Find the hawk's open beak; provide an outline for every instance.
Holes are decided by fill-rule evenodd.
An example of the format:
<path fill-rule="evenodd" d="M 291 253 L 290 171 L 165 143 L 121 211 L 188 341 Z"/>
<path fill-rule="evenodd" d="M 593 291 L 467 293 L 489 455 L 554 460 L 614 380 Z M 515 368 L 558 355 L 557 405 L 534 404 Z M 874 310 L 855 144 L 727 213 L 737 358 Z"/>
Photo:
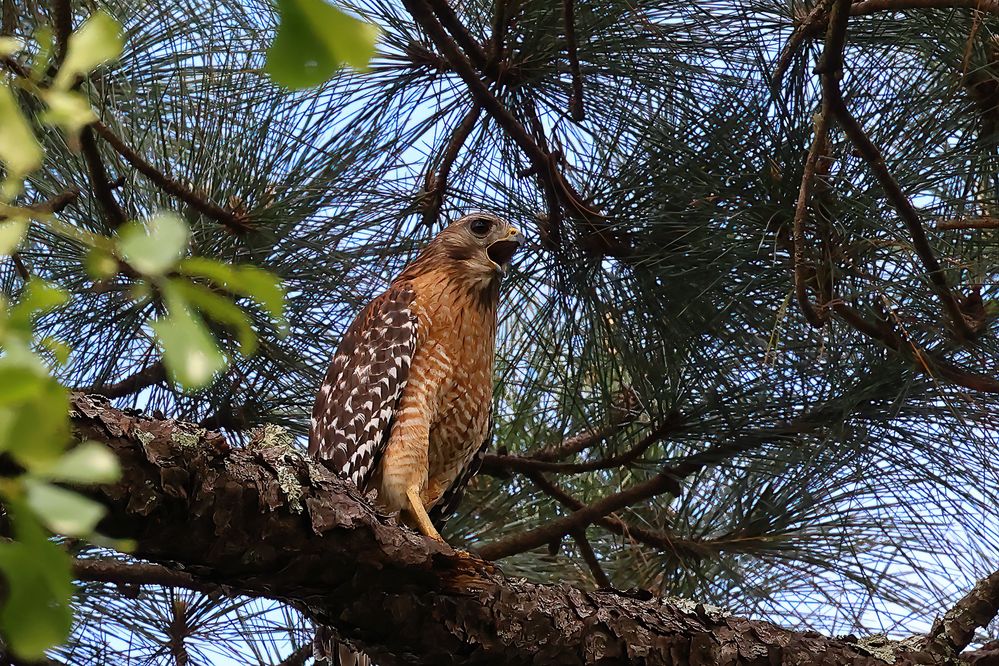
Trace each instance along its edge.
<path fill-rule="evenodd" d="M 514 227 L 509 227 L 507 237 L 496 241 L 489 245 L 487 249 L 487 254 L 490 260 L 494 263 L 501 274 L 506 275 L 509 263 L 515 253 L 525 241 L 525 236 Z"/>

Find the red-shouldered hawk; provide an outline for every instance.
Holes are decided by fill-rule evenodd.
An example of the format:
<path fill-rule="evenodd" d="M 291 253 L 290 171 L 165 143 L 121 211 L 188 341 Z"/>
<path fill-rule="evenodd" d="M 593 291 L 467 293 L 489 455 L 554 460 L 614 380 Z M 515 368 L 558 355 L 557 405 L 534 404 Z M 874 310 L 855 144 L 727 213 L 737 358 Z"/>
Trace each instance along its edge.
<path fill-rule="evenodd" d="M 375 490 L 379 509 L 400 513 L 401 518 L 427 536 L 442 541 L 436 528 L 454 511 L 489 442 L 496 319 L 500 280 L 524 238 L 517 229 L 493 214 L 477 213 L 465 216 L 441 232 L 391 284 L 387 291 L 368 304 L 346 331 L 317 396 L 311 419 L 309 451 L 365 491 Z"/>

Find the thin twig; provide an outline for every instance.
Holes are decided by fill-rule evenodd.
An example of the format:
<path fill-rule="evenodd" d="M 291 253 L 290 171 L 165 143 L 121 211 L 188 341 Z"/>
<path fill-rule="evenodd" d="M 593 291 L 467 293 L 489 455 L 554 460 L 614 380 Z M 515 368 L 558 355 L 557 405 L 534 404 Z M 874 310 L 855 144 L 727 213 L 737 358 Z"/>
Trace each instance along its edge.
<path fill-rule="evenodd" d="M 899 11 L 915 9 L 947 9 L 966 8 L 999 15 L 999 1 L 995 0 L 863 0 L 853 4 L 850 8 L 850 15 L 855 16 L 862 16 L 884 11 Z"/>
<path fill-rule="evenodd" d="M 74 186 L 69 188 L 49 199 L 45 201 L 29 205 L 22 207 L 25 209 L 44 214 L 50 214 L 60 212 L 71 203 L 75 201 L 80 195 L 80 190 Z M 16 272 L 21 279 L 26 282 L 31 278 L 31 274 L 22 257 L 19 252 L 13 252 L 10 256 L 15 268 Z M 7 218 L 0 216 L 0 221 Z"/>
<path fill-rule="evenodd" d="M 441 24 L 461 47 L 473 65 L 482 71 L 487 63 L 488 57 L 482 46 L 471 34 L 457 16 L 446 0 L 429 0 L 430 5 Z"/>
<path fill-rule="evenodd" d="M 822 328 L 828 320 L 826 311 L 817 312 L 809 299 L 807 281 L 805 273 L 806 267 L 804 252 L 804 229 L 808 214 L 812 188 L 814 184 L 817 163 L 827 144 L 827 136 L 829 111 L 824 100 L 821 112 L 814 118 L 814 137 L 807 158 L 797 200 L 792 232 L 793 250 L 792 258 L 795 294 L 800 308 L 807 321 L 815 328 Z"/>
<path fill-rule="evenodd" d="M 425 185 L 427 199 L 423 211 L 423 223 L 429 227 L 435 226 L 438 221 L 451 170 L 464 144 L 474 129 L 481 114 L 481 105 L 474 101 L 472 106 L 454 131 L 440 159 L 440 165 L 436 174 L 428 168 Z"/>
<path fill-rule="evenodd" d="M 612 588 L 611 582 L 602 566 L 586 536 L 585 528 L 581 528 L 572 531 L 571 535 L 579 550 L 580 554 L 590 570 L 597 588 Z"/>
<path fill-rule="evenodd" d="M 507 471 L 544 471 L 571 474 L 576 474 L 599 470 L 623 467 L 631 464 L 641 457 L 650 446 L 659 441 L 671 430 L 681 423 L 678 419 L 665 422 L 624 453 L 579 463 L 558 462 L 523 456 L 492 454 L 484 455 L 482 463 L 482 471 L 487 473 L 500 470 Z"/>
<path fill-rule="evenodd" d="M 119 585 L 156 585 L 168 587 L 179 587 L 209 593 L 217 593 L 222 590 L 218 585 L 198 580 L 186 572 L 177 571 L 158 564 L 135 562 L 126 562 L 110 559 L 78 559 L 73 564 L 73 575 L 79 580 L 111 583 Z"/>
<path fill-rule="evenodd" d="M 969 340 L 973 335 L 947 282 L 946 276 L 929 243 L 917 212 L 887 168 L 882 154 L 847 108 L 840 86 L 843 68 L 843 56 L 849 13 L 850 0 L 837 0 L 833 7 L 825 50 L 818 70 L 821 76 L 824 104 L 828 102 L 829 108 L 872 171 L 907 228 L 912 239 L 914 248 L 924 267 L 958 337 Z"/>
<path fill-rule="evenodd" d="M 771 88 L 775 95 L 778 91 L 788 68 L 804 42 L 808 37 L 817 34 L 825 24 L 827 20 L 828 7 L 834 0 L 822 0 L 803 18 L 793 31 L 782 51 L 775 66 L 774 72 L 771 79 Z"/>
<path fill-rule="evenodd" d="M 680 490 L 679 481 L 717 464 L 761 448 L 771 442 L 802 434 L 818 428 L 823 422 L 821 414 L 807 413 L 792 421 L 772 427 L 744 432 L 730 441 L 718 443 L 661 469 L 657 474 L 644 481 L 595 501 L 590 504 L 578 506 L 573 513 L 536 528 L 487 545 L 478 551 L 483 559 L 493 560 L 530 550 L 569 534 L 571 530 L 594 523 L 607 524 L 601 519 L 618 510 L 663 494 L 679 495 Z M 547 482 L 537 470 L 522 472 L 536 484 Z"/>
<path fill-rule="evenodd" d="M 851 326 L 866 336 L 880 342 L 887 348 L 913 360 L 916 369 L 930 377 L 940 379 L 968 389 L 990 393 L 999 393 L 999 382 L 993 376 L 971 372 L 952 363 L 927 350 L 921 349 L 911 342 L 900 339 L 885 321 L 871 322 L 855 309 L 841 302 L 837 302 L 830 307 Z"/>
<path fill-rule="evenodd" d="M 604 245 L 603 252 L 608 256 L 625 256 L 631 248 L 611 238 L 604 238 L 611 233 L 606 226 L 597 225 L 604 215 L 585 206 L 581 196 L 564 178 L 556 167 L 551 154 L 542 148 L 507 108 L 493 95 L 469 60 L 435 16 L 427 0 L 404 0 L 405 7 L 441 52 L 454 72 L 464 81 L 472 95 L 527 156 L 535 172 L 548 174 L 557 195 L 571 212 L 598 233 Z M 441 4 L 439 0 L 435 0 L 435 6 Z"/>
<path fill-rule="evenodd" d="M 999 218 L 989 217 L 957 219 L 942 221 L 938 222 L 934 227 L 939 230 L 945 230 L 986 229 L 999 229 Z"/>
<path fill-rule="evenodd" d="M 73 31 L 72 8 L 69 0 L 54 0 L 52 4 L 52 17 L 55 46 L 53 67 L 56 71 L 62 63 L 65 57 L 69 38 Z"/>
<path fill-rule="evenodd" d="M 692 547 L 689 541 L 676 540 L 665 532 L 657 531 L 629 524 L 613 515 L 608 515 L 598 519 L 594 523 L 625 539 L 644 544 L 675 556 L 679 559 L 687 557 L 698 558 L 703 557 L 703 551 Z M 569 509 L 576 511 L 584 507 L 584 503 L 572 496 L 541 473 L 530 472 L 524 474 L 537 488 Z"/>
<path fill-rule="evenodd" d="M 570 117 L 577 122 L 581 122 L 585 116 L 583 94 L 584 92 L 578 57 L 575 31 L 574 0 L 563 0 L 563 17 L 565 37 L 567 45 L 567 55 L 569 63 L 572 81 L 572 86 L 569 101 Z"/>
<path fill-rule="evenodd" d="M 128 146 L 105 125 L 99 121 L 95 121 L 91 126 L 100 137 L 109 143 L 117 153 L 163 191 L 183 201 L 196 210 L 219 222 L 235 234 L 243 235 L 252 229 L 244 215 L 225 209 L 195 193 L 192 189 L 169 177 L 146 161 Z"/>

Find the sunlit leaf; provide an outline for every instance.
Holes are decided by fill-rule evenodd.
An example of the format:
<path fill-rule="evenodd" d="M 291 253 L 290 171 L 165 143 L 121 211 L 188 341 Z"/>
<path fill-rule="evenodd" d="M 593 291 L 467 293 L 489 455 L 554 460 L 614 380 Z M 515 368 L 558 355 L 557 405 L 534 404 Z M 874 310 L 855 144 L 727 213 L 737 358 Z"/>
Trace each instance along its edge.
<path fill-rule="evenodd" d="M 93 441 L 87 441 L 73 447 L 50 465 L 38 468 L 33 471 L 34 475 L 55 481 L 73 483 L 110 483 L 120 478 L 120 466 L 117 458 L 106 445 Z"/>
<path fill-rule="evenodd" d="M 54 90 L 46 93 L 44 98 L 49 108 L 42 118 L 45 122 L 58 127 L 72 140 L 76 139 L 84 127 L 95 121 L 97 117 L 86 98 L 79 93 Z"/>
<path fill-rule="evenodd" d="M 104 280 L 112 277 L 118 272 L 118 263 L 113 256 L 102 249 L 96 248 L 92 248 L 88 251 L 84 261 L 84 266 L 89 276 L 96 280 Z"/>
<path fill-rule="evenodd" d="M 32 277 L 28 282 L 17 304 L 10 308 L 10 321 L 13 326 L 21 328 L 26 331 L 30 331 L 32 325 L 37 318 L 65 304 L 69 299 L 69 294 L 64 290 L 40 278 Z"/>
<path fill-rule="evenodd" d="M 365 68 L 373 55 L 378 32 L 376 27 L 352 17 L 322 0 L 278 0 L 280 23 L 277 34 L 267 53 L 266 70 L 276 82 L 290 88 L 304 88 L 317 85 L 329 79 L 341 65 L 348 64 L 356 69 Z"/>
<path fill-rule="evenodd" d="M 167 285 L 164 291 L 168 312 L 167 316 L 152 323 L 152 327 L 163 350 L 163 359 L 172 380 L 186 389 L 197 389 L 211 382 L 216 373 L 225 368 L 226 360 L 200 318 L 194 314 L 178 290 Z"/>
<path fill-rule="evenodd" d="M 182 293 L 187 302 L 198 309 L 207 317 L 232 328 L 236 332 L 240 352 L 244 355 L 252 355 L 257 350 L 257 338 L 251 326 L 251 321 L 248 315 L 230 300 L 218 294 L 203 286 L 182 280 L 172 280 L 172 285 Z"/>
<path fill-rule="evenodd" d="M 64 342 L 51 336 L 46 336 L 37 341 L 39 345 L 50 352 L 54 357 L 57 364 L 64 365 L 68 362 L 70 354 L 72 350 L 70 346 Z"/>
<path fill-rule="evenodd" d="M 50 376 L 44 363 L 20 342 L 10 339 L 6 345 L 4 356 L 0 357 L 0 449 L 10 452 L 23 467 L 31 469 L 38 465 L 51 464 L 59 458 L 69 439 L 68 415 L 69 405 L 65 389 Z"/>
<path fill-rule="evenodd" d="M 53 87 L 58 90 L 66 90 L 73 85 L 77 77 L 86 75 L 99 66 L 115 59 L 120 55 L 123 45 L 123 33 L 121 25 L 105 11 L 100 10 L 87 19 L 69 38 L 66 56 L 53 82 Z"/>
<path fill-rule="evenodd" d="M 184 260 L 179 267 L 182 272 L 190 276 L 206 278 L 230 291 L 253 299 L 271 316 L 282 333 L 288 327 L 285 317 L 285 293 L 279 278 L 273 274 L 256 266 L 244 265 L 233 266 L 201 257 L 189 257 Z"/>
<path fill-rule="evenodd" d="M 44 524 L 55 533 L 73 536 L 85 536 L 93 532 L 96 525 L 106 512 L 106 507 L 76 492 L 32 478 L 25 478 L 23 482 L 26 489 L 26 502 Z"/>
<path fill-rule="evenodd" d="M 6 36 L 0 36 L 0 57 L 7 57 L 15 54 L 22 50 L 24 45 L 20 40 L 14 37 Z"/>
<path fill-rule="evenodd" d="M 30 127 L 20 110 L 12 92 L 6 84 L 0 84 L 0 160 L 7 169 L 6 178 L 0 188 L 0 194 L 7 199 L 13 198 L 22 190 L 24 177 L 41 166 L 43 155 L 42 149 Z"/>
<path fill-rule="evenodd" d="M 186 252 L 189 234 L 188 225 L 174 214 L 162 213 L 147 220 L 145 224 L 138 222 L 131 222 L 119 232 L 118 246 L 124 260 L 135 269 L 146 275 L 159 275 L 173 267 Z"/>

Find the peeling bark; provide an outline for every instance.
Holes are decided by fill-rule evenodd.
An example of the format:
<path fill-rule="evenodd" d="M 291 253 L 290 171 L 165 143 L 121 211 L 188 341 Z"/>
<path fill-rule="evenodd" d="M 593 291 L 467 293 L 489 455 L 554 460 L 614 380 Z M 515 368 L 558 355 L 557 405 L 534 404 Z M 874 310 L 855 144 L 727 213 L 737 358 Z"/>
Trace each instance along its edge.
<path fill-rule="evenodd" d="M 830 639 L 813 632 L 795 632 L 688 601 L 604 590 L 589 592 L 562 585 L 545 585 L 507 578 L 494 565 L 425 538 L 376 513 L 354 487 L 302 455 L 287 438 L 264 430 L 247 447 L 234 448 L 220 435 L 189 424 L 124 413 L 95 398 L 74 395 L 72 417 L 78 435 L 107 443 L 120 457 L 124 477 L 118 482 L 89 492 L 108 507 L 109 515 L 99 528 L 106 534 L 137 540 L 136 555 L 243 594 L 281 599 L 297 606 L 318 621 L 334 626 L 343 638 L 381 664 L 492 665 L 648 664 L 719 665 L 866 665 L 920 663 L 917 652 L 895 657 L 892 650 L 905 644 L 866 645 L 853 638 Z"/>

